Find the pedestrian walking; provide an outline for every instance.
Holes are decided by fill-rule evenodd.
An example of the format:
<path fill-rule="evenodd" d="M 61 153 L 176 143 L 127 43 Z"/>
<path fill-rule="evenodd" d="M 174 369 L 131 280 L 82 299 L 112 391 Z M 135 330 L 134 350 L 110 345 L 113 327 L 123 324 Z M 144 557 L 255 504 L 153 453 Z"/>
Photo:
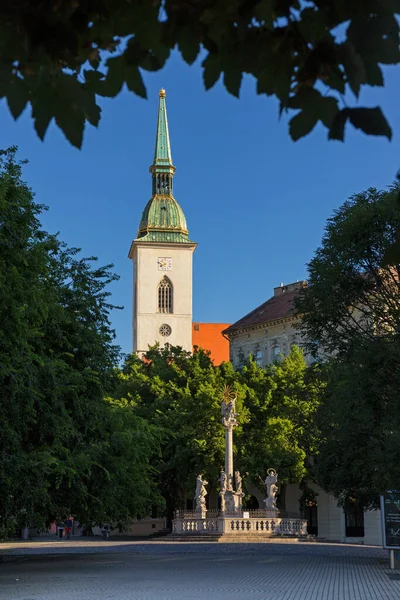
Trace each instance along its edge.
<path fill-rule="evenodd" d="M 73 522 L 71 518 L 68 518 L 65 522 L 65 535 L 66 539 L 70 539 Z"/>

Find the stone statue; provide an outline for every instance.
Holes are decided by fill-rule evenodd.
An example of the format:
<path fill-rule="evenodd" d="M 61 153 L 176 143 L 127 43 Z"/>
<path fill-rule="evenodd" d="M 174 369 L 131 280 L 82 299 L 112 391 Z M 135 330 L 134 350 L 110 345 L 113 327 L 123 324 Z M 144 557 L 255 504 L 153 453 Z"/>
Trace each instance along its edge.
<path fill-rule="evenodd" d="M 242 494 L 242 478 L 239 471 L 237 469 L 235 472 L 235 479 L 236 493 L 238 494 Z"/>
<path fill-rule="evenodd" d="M 227 487 L 227 476 L 224 470 L 222 468 L 220 475 L 219 481 L 221 486 L 221 493 L 226 491 Z"/>
<path fill-rule="evenodd" d="M 225 494 L 225 511 L 229 514 L 235 514 L 236 512 L 235 499 L 233 492 L 228 492 L 228 494 Z"/>
<path fill-rule="evenodd" d="M 277 509 L 275 502 L 278 489 L 277 483 L 278 477 L 277 472 L 273 469 L 268 469 L 267 476 L 265 480 L 265 484 L 267 489 L 267 497 L 264 501 L 266 506 L 266 509 L 276 511 Z"/>
<path fill-rule="evenodd" d="M 201 474 L 197 476 L 196 485 L 195 499 L 196 503 L 196 511 L 205 511 L 206 505 L 205 498 L 207 494 L 206 486 L 208 483 L 207 481 L 202 479 L 202 475 Z"/>
<path fill-rule="evenodd" d="M 237 395 L 233 392 L 229 386 L 225 386 L 223 396 L 223 401 L 221 405 L 222 418 L 222 422 L 225 427 L 233 427 L 238 424 L 236 418 L 237 414 L 235 411 L 235 406 Z"/>

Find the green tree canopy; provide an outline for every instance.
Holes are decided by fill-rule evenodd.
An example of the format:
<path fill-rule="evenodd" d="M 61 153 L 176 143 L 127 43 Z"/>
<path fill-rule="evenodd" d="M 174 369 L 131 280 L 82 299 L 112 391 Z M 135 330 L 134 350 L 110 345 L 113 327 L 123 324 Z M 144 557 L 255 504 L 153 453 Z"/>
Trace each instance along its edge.
<path fill-rule="evenodd" d="M 318 411 L 318 420 L 323 441 L 319 449 L 317 473 L 319 482 L 343 503 L 352 498 L 367 506 L 376 506 L 379 494 L 386 490 L 400 485 L 400 415 L 398 404 L 400 393 L 400 266 L 396 264 L 383 266 L 385 257 L 400 229 L 400 206 L 398 202 L 399 183 L 384 191 L 371 189 L 352 197 L 339 208 L 328 222 L 322 244 L 309 264 L 309 284 L 297 301 L 297 309 L 302 316 L 302 332 L 310 341 L 312 349 L 326 354 L 327 387 L 324 399 Z"/>
<path fill-rule="evenodd" d="M 237 376 L 246 394 L 244 402 L 250 416 L 243 426 L 243 433 L 239 440 L 240 462 L 243 470 L 248 471 L 255 482 L 269 466 L 278 469 L 281 483 L 292 483 L 299 482 L 310 474 L 310 466 L 308 458 L 316 452 L 319 439 L 315 421 L 315 415 L 323 389 L 323 384 L 319 376 L 318 369 L 307 367 L 302 350 L 294 345 L 288 356 L 274 364 L 263 369 L 250 358 Z"/>
<path fill-rule="evenodd" d="M 328 491 L 333 493 L 343 506 L 350 499 L 356 499 L 363 507 L 377 507 L 379 503 L 379 495 L 390 489 L 397 489 L 400 484 L 400 417 L 399 404 L 400 382 L 400 340 L 391 340 L 384 337 L 378 337 L 370 343 L 351 349 L 345 360 L 335 360 L 329 365 L 326 392 L 318 412 L 318 421 L 322 439 L 317 460 L 317 480 Z"/>
<path fill-rule="evenodd" d="M 384 258 L 396 239 L 400 228 L 400 205 L 398 198 L 400 187 L 398 183 L 383 191 L 373 189 L 354 195 L 341 206 L 328 221 L 322 242 L 308 266 L 308 284 L 296 302 L 297 312 L 302 315 L 301 330 L 314 352 L 319 348 L 328 352 L 343 353 L 355 344 L 372 342 L 377 335 L 398 336 L 400 332 L 400 268 L 398 264 L 384 266 Z"/>
<path fill-rule="evenodd" d="M 168 60 L 176 47 L 189 65 L 201 55 L 205 89 L 211 88 L 221 77 L 228 92 L 238 97 L 244 73 L 252 75 L 256 81 L 257 93 L 277 97 L 281 111 L 295 112 L 290 122 L 290 136 L 295 140 L 309 133 L 319 121 L 329 130 L 329 138 L 343 140 L 346 121 L 368 134 L 391 136 L 391 130 L 380 108 L 350 107 L 342 99 L 349 89 L 357 99 L 362 86 L 384 86 L 381 64 L 398 64 L 400 60 L 398 16 L 400 12 L 399 0 L 365 0 L 361 2 L 344 2 L 340 0 L 315 0 L 308 2 L 281 0 L 189 0 L 183 3 L 172 0 L 119 0 L 61 1 L 16 0 L 2 3 L 0 9 L 0 97 L 6 97 L 12 115 L 17 118 L 30 102 L 36 132 L 42 140 L 53 118 L 71 143 L 80 148 L 85 124 L 99 125 L 100 110 L 95 96 L 116 97 L 124 85 L 136 95 L 147 97 L 142 73 L 161 69 Z"/>
<path fill-rule="evenodd" d="M 234 464 L 256 483 L 269 466 L 278 468 L 281 482 L 299 482 L 307 473 L 305 461 L 307 454 L 314 451 L 316 431 L 314 424 L 314 416 L 318 403 L 319 379 L 307 369 L 302 352 L 294 347 L 289 356 L 281 363 L 264 370 L 250 357 L 241 371 L 235 371 L 229 362 L 215 367 L 206 352 L 199 350 L 192 355 L 180 349 L 168 346 L 162 349 L 155 347 L 149 350 L 143 361 L 136 357 L 129 357 L 121 373 L 116 396 L 131 405 L 137 414 L 162 431 L 161 451 L 153 461 L 159 475 L 159 489 L 167 504 L 169 517 L 175 508 L 181 507 L 185 496 L 190 498 L 194 494 L 196 475 L 204 473 L 209 483 L 209 493 L 216 489 L 220 470 L 224 464 L 225 433 L 221 421 L 221 400 L 223 387 L 228 384 L 237 394 L 237 408 L 239 424 L 234 433 Z"/>
<path fill-rule="evenodd" d="M 2 418 L 0 433 L 0 529 L 4 531 L 30 525 L 43 525 L 53 519 L 74 514 L 82 521 L 94 523 L 133 515 L 149 503 L 152 471 L 149 460 L 157 440 L 155 432 L 122 404 L 104 401 L 104 396 L 110 392 L 119 355 L 109 320 L 110 309 L 108 284 L 115 279 L 110 266 L 97 267 L 93 259 L 78 258 L 78 250 L 69 248 L 41 228 L 39 217 L 44 207 L 34 202 L 32 192 L 22 180 L 22 165 L 15 160 L 16 148 L 0 154 L 0 407 Z"/>

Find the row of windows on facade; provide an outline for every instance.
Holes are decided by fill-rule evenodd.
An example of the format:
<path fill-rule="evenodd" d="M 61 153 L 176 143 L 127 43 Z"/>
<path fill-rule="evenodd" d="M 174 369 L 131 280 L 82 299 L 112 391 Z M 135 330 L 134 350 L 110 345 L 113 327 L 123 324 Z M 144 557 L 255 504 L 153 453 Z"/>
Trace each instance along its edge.
<path fill-rule="evenodd" d="M 254 355 L 254 359 L 257 364 L 261 366 L 263 362 L 263 354 L 261 350 L 258 350 Z M 272 349 L 272 359 L 274 360 L 279 358 L 281 351 L 281 349 L 279 345 L 275 345 Z"/>
<path fill-rule="evenodd" d="M 279 345 L 274 345 L 271 350 L 271 361 L 279 360 L 281 354 L 285 355 L 286 354 Z M 258 365 L 263 366 L 263 352 L 260 350 L 253 352 L 249 351 L 248 354 L 249 356 L 251 353 L 255 361 Z M 315 363 L 316 357 L 310 354 L 306 353 L 305 358 L 307 363 L 310 364 Z M 237 361 L 241 362 L 240 361 L 243 355 L 241 349 L 237 352 Z M 297 345 L 301 347 L 301 345 L 299 344 L 292 343 L 291 346 Z"/>

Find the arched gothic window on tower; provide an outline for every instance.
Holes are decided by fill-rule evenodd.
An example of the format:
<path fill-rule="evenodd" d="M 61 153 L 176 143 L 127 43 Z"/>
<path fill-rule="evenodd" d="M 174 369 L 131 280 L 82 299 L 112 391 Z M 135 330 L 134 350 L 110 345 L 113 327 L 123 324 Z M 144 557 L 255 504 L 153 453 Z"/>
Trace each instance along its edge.
<path fill-rule="evenodd" d="M 163 313 L 173 313 L 173 289 L 172 282 L 165 275 L 158 285 L 158 312 Z"/>

